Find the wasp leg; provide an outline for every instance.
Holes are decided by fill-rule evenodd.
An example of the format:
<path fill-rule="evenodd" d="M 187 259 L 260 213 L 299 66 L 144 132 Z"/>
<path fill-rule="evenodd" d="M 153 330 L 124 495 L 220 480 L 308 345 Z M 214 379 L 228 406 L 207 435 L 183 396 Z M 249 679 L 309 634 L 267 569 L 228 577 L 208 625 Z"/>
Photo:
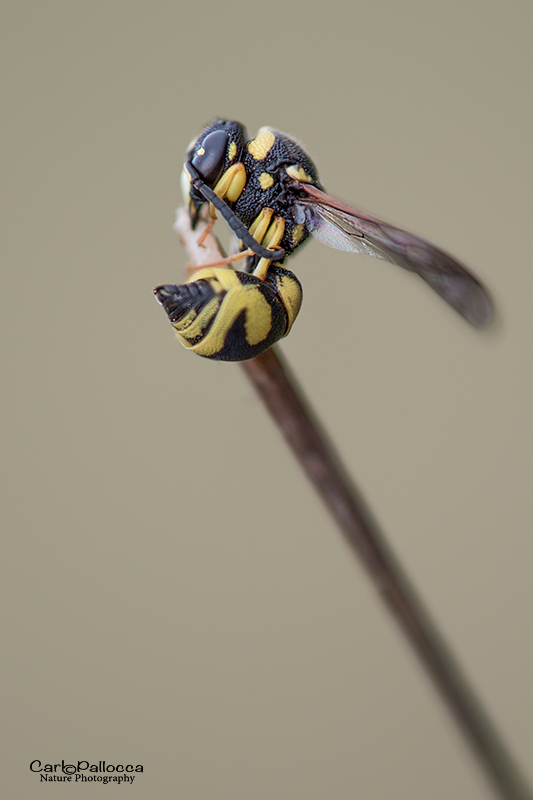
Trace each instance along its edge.
<path fill-rule="evenodd" d="M 188 274 L 194 274 L 197 270 L 201 269 L 221 267 L 229 266 L 232 262 L 255 255 L 251 249 L 247 249 L 247 250 L 240 252 L 210 263 L 199 265 L 188 264 L 185 269 Z"/>
<path fill-rule="evenodd" d="M 204 241 L 211 232 L 214 226 L 215 222 L 217 218 L 216 213 L 214 206 L 210 202 L 209 206 L 210 210 L 210 218 L 208 223 L 202 234 L 198 237 L 197 242 L 198 246 L 203 246 Z"/>
<path fill-rule="evenodd" d="M 285 226 L 285 221 L 282 217 L 276 216 L 266 231 L 262 239 L 262 245 L 268 249 L 277 248 L 284 234 Z M 257 277 L 264 281 L 271 261 L 266 258 L 261 258 L 253 273 Z"/>
<path fill-rule="evenodd" d="M 215 194 L 220 198 L 228 201 L 232 203 L 236 202 L 239 198 L 246 184 L 246 171 L 244 166 L 240 161 L 227 169 L 214 187 Z"/>
<path fill-rule="evenodd" d="M 264 239 L 271 222 L 272 217 L 274 213 L 272 208 L 264 207 L 249 228 L 249 232 L 255 239 L 258 243 L 262 243 Z"/>

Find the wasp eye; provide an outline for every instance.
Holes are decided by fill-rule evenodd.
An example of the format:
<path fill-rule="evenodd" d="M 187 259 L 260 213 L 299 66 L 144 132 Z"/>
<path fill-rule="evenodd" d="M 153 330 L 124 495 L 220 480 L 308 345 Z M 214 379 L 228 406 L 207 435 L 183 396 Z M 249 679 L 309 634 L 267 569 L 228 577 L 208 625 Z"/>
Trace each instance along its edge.
<path fill-rule="evenodd" d="M 207 185 L 214 186 L 220 177 L 223 171 L 228 142 L 228 136 L 226 132 L 219 130 L 212 132 L 206 136 L 191 163 L 196 170 Z"/>

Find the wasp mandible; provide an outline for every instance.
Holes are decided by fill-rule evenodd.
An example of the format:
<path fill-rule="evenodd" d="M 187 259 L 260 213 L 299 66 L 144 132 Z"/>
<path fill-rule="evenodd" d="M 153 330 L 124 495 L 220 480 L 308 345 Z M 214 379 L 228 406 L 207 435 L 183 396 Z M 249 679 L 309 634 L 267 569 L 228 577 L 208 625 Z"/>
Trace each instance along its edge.
<path fill-rule="evenodd" d="M 296 276 L 281 265 L 311 234 L 329 247 L 370 255 L 397 265 L 417 274 L 472 325 L 482 329 L 491 323 L 494 313 L 490 295 L 474 275 L 450 255 L 421 238 L 340 202 L 326 193 L 311 159 L 292 137 L 268 127 L 261 128 L 253 139 L 248 139 L 244 126 L 237 121 L 215 120 L 201 132 L 188 148 L 183 174 L 183 188 L 194 230 L 207 203 L 213 220 L 218 210 L 239 240 L 239 254 L 245 266 L 239 271 L 216 264 L 199 270 L 184 284 L 159 286 L 153 292 L 166 311 L 181 343 L 204 357 L 237 362 L 254 357 L 288 334 L 299 311 L 302 297 L 301 285 Z"/>

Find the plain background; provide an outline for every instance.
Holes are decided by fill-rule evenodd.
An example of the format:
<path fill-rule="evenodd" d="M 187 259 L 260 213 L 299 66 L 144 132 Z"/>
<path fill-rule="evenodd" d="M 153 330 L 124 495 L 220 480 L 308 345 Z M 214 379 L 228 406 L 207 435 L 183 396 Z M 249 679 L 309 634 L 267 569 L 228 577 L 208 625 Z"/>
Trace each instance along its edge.
<path fill-rule="evenodd" d="M 501 321 L 486 335 L 472 330 L 417 278 L 373 259 L 340 253 L 312 241 L 289 262 L 304 284 L 304 309 L 283 349 L 427 605 L 529 777 L 533 779 L 533 657 L 531 364 L 533 271 L 531 264 L 532 108 L 531 3 L 478 0 L 291 3 L 57 1 L 3 3 L 4 253 L 2 261 L 3 533 L 3 792 L 7 798 L 95 796 L 96 786 L 43 786 L 28 767 L 32 759 L 144 764 L 144 771 L 127 790 L 129 797 L 201 800 L 484 798 L 491 794 L 419 666 L 281 441 L 238 366 L 204 361 L 180 347 L 150 289 L 183 279 L 186 258 L 172 230 L 185 147 L 213 116 L 239 119 L 252 134 L 263 124 L 289 132 L 305 143 L 329 192 L 438 243 L 465 261 L 487 282 L 497 300 Z"/>

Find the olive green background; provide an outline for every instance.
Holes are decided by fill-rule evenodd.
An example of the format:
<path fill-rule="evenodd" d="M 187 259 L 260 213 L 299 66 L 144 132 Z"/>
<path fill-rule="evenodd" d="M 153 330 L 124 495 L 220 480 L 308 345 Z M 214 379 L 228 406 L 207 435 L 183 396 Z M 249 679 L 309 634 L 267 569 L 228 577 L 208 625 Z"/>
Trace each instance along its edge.
<path fill-rule="evenodd" d="M 32 759 L 143 764 L 145 771 L 120 796 L 204 800 L 486 799 L 490 791 L 422 670 L 277 434 L 239 366 L 205 361 L 180 348 L 150 289 L 183 278 L 186 258 L 172 229 L 184 151 L 199 129 L 215 116 L 239 119 L 253 132 L 265 124 L 298 136 L 313 158 L 327 191 L 440 244 L 472 266 L 495 293 L 501 321 L 486 335 L 472 330 L 417 278 L 380 262 L 309 243 L 288 263 L 305 285 L 302 313 L 282 347 L 406 569 L 529 778 L 533 779 L 532 470 L 531 72 L 531 3 L 478 0 L 292 3 L 202 2 L 4 2 L 2 32 L 4 199 L 1 222 L 6 230 L 2 286 L 4 519 L 2 557 L 4 696 L 1 784 L 6 798 L 95 796 L 95 785 L 42 786 L 28 768 Z"/>

